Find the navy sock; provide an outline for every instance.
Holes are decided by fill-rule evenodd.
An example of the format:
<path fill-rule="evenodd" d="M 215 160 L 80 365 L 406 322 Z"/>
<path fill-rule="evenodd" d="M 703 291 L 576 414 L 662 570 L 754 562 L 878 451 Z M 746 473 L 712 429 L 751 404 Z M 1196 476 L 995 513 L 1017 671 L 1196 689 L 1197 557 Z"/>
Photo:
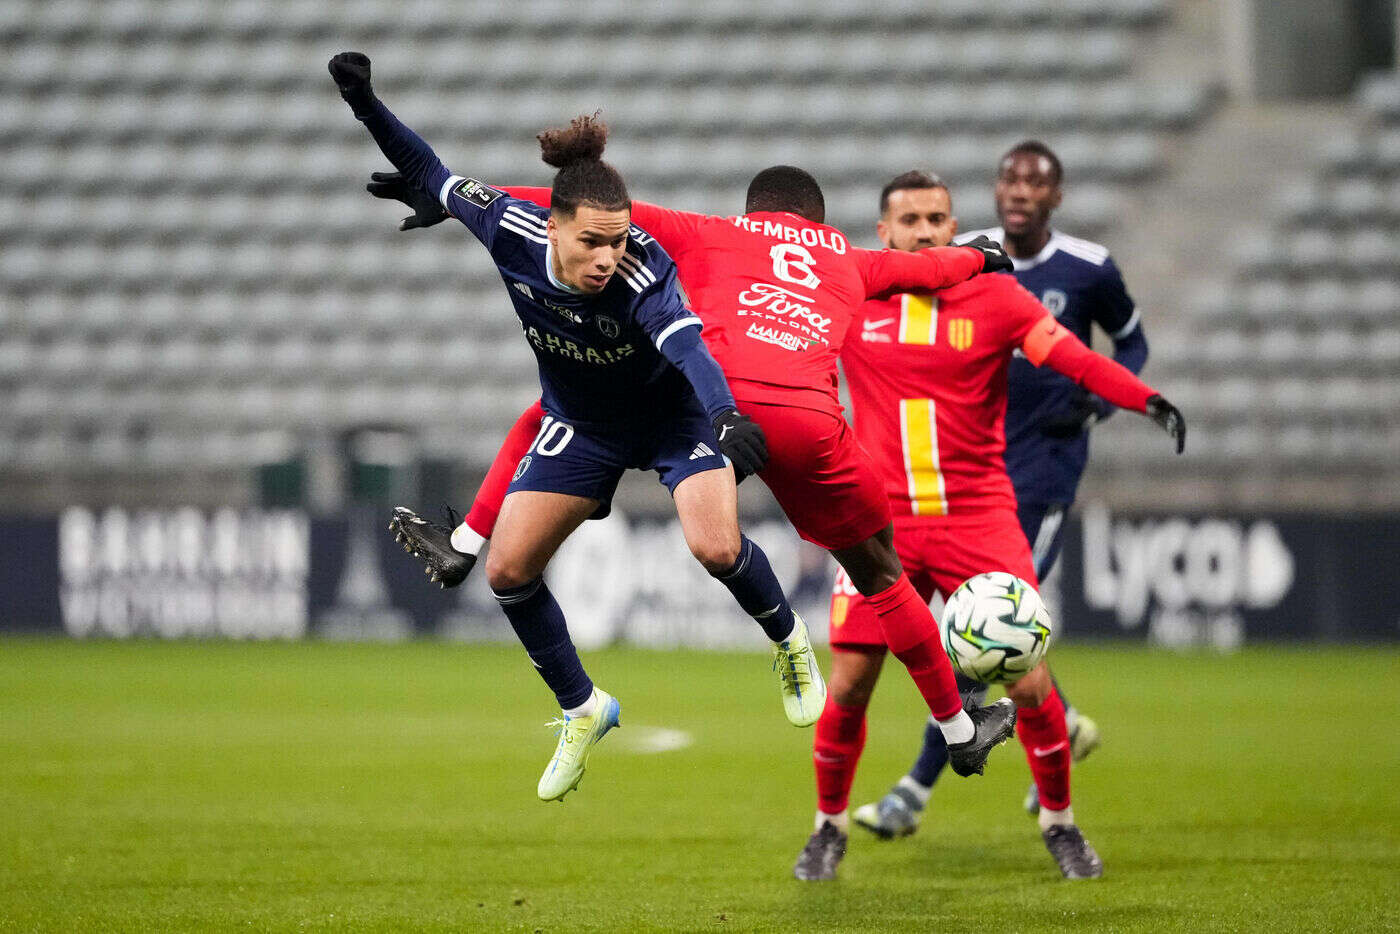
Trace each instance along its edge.
<path fill-rule="evenodd" d="M 932 787 L 948 760 L 947 746 L 940 727 L 930 718 L 925 729 L 923 745 L 919 755 L 908 775 L 924 787 Z M 957 683 L 965 705 L 980 706 L 986 701 L 987 686 L 958 676 Z"/>
<path fill-rule="evenodd" d="M 741 536 L 740 554 L 734 565 L 728 569 L 713 576 L 728 588 L 743 610 L 755 619 L 772 641 L 781 642 L 791 635 L 794 625 L 792 610 L 764 552 L 746 536 Z"/>
<path fill-rule="evenodd" d="M 562 610 L 541 577 L 522 586 L 493 592 L 540 675 L 555 695 L 561 708 L 568 709 L 580 706 L 592 695 L 593 685 L 583 667 L 570 638 Z"/>

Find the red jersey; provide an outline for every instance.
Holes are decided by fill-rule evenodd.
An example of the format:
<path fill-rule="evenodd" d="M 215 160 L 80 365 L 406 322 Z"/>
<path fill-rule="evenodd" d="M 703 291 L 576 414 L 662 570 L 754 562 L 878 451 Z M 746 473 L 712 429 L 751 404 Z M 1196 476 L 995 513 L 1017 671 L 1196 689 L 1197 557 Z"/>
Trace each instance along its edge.
<path fill-rule="evenodd" d="M 837 229 L 787 213 L 757 212 L 730 218 L 672 210 L 634 200 L 631 222 L 659 242 L 674 261 L 693 310 L 703 323 L 703 339 L 724 372 L 738 401 L 798 406 L 839 413 L 837 357 L 852 321 L 865 300 L 911 290 L 930 291 L 963 282 L 981 271 L 984 261 L 980 251 L 949 246 L 910 252 L 856 248 Z M 511 196 L 549 204 L 549 188 L 503 188 Z"/>
<path fill-rule="evenodd" d="M 1043 306 L 1010 275 L 988 275 L 931 295 L 902 295 L 863 304 L 841 358 L 851 396 L 854 431 L 878 467 L 895 515 L 935 516 L 1017 506 L 1003 460 L 1007 370 L 1014 349 L 1021 348 L 1036 366 L 1044 360 L 1050 345 L 1044 340 L 1029 340 L 1037 323 L 1054 320 Z"/>

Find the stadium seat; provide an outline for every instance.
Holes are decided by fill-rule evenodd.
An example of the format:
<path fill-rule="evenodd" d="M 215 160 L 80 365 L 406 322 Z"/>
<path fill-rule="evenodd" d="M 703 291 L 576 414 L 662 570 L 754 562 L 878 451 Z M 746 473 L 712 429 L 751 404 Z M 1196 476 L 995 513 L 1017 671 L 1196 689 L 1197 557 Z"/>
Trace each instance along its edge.
<path fill-rule="evenodd" d="M 394 109 L 435 145 L 452 169 L 504 183 L 545 181 L 533 134 L 600 105 L 615 131 L 609 150 L 637 196 L 682 208 L 735 213 L 753 170 L 782 160 L 810 166 L 827 188 L 830 219 L 868 246 L 879 183 L 913 166 L 937 170 L 951 184 L 964 228 L 994 223 L 987 186 L 996 154 L 1027 134 L 1044 135 L 1065 157 L 1074 191 L 1056 221 L 1089 237 L 1119 220 L 1134 188 L 1161 172 L 1168 135 L 1209 112 L 1213 84 L 1195 75 L 1164 85 L 1139 72 L 1142 47 L 1172 10 L 1167 0 L 942 0 L 859 0 L 675 3 L 658 0 L 524 0 L 510 5 L 442 0 L 315 2 L 109 0 L 101 4 L 11 4 L 0 8 L 0 32 L 7 49 L 0 142 L 7 149 L 0 208 L 9 220 L 0 273 L 14 297 L 0 341 L 0 379 L 15 387 L 0 418 L 15 448 L 7 463 L 177 470 L 244 464 L 266 431 L 328 432 L 366 419 L 453 426 L 454 450 L 483 467 L 503 426 L 539 392 L 531 357 L 494 272 L 458 224 L 403 235 L 394 230 L 404 210 L 367 197 L 364 176 L 387 165 L 338 100 L 323 70 L 327 52 L 358 44 L 376 58 L 376 84 Z M 1392 184 L 1400 142 L 1394 134 L 1367 139 L 1343 177 L 1371 187 L 1328 194 L 1348 235 L 1307 255 L 1341 283 L 1342 293 L 1270 276 L 1260 294 L 1235 289 L 1213 312 L 1222 327 L 1209 332 L 1207 359 L 1244 372 L 1260 338 L 1254 325 L 1301 318 L 1301 294 L 1330 309 L 1344 292 L 1351 318 L 1372 330 L 1358 352 L 1395 360 L 1391 230 L 1400 194 Z M 1189 344 L 1153 327 L 1154 354 L 1199 372 Z M 1312 350 L 1295 338 L 1288 360 Z M 1383 208 L 1356 212 L 1367 197 Z M 567 40 L 571 56 L 549 54 Z"/>
<path fill-rule="evenodd" d="M 1364 80 L 1360 88 L 1359 97 L 1362 107 L 1377 119 L 1385 122 L 1400 123 L 1400 79 L 1392 72 L 1375 74 Z"/>

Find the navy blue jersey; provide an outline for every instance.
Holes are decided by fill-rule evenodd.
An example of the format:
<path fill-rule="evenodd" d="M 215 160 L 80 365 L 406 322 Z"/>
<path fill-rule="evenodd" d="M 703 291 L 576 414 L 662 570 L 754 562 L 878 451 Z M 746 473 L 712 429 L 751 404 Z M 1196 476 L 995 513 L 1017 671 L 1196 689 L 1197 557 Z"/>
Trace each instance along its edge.
<path fill-rule="evenodd" d="M 1091 328 L 1096 323 L 1114 341 L 1114 359 L 1137 374 L 1147 358 L 1147 347 L 1138 312 L 1128 294 L 1121 275 L 1104 246 L 1053 230 L 1046 247 L 1032 259 L 1013 259 L 1015 278 L 1087 346 L 1091 345 Z M 1071 380 L 1051 369 L 1034 367 L 1018 350 L 1008 369 L 1008 398 L 1005 422 L 1005 464 L 1020 503 L 1071 503 L 1088 457 L 1088 432 L 1069 438 L 1047 438 L 1041 428 L 1071 414 L 1076 395 L 1082 392 Z M 997 228 L 966 234 L 967 239 L 982 233 L 999 242 L 1004 241 L 1004 230 Z M 1100 417 L 1110 415 L 1112 407 L 1099 401 Z"/>
<path fill-rule="evenodd" d="M 600 294 L 584 294 L 555 280 L 546 229 L 549 210 L 509 196 L 474 179 L 451 176 L 444 181 L 439 192 L 443 206 L 485 245 L 499 270 L 526 337 L 537 358 L 544 406 L 568 421 L 597 424 L 627 421 L 674 413 L 680 400 L 694 398 L 687 379 L 660 353 L 659 346 L 680 329 L 702 325 L 679 297 L 674 263 L 653 239 L 635 226 L 630 227 L 626 250 L 612 279 Z"/>
<path fill-rule="evenodd" d="M 526 337 L 537 357 L 544 407 L 556 416 L 580 425 L 625 426 L 689 416 L 697 405 L 712 419 L 735 406 L 723 374 L 699 337 L 701 322 L 682 302 L 673 261 L 647 233 L 630 225 L 627 245 L 614 274 L 600 293 L 585 294 L 555 279 L 547 230 L 548 210 L 510 196 L 477 180 L 451 174 L 426 142 L 405 126 L 378 99 L 351 102 L 356 114 L 407 183 L 437 197 L 488 249 L 501 274 Z"/>

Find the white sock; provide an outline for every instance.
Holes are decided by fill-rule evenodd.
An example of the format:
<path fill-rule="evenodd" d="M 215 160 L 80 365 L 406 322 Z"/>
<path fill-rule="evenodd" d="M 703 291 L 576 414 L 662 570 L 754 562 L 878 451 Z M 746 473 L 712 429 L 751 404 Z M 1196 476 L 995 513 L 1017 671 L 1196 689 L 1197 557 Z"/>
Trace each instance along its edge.
<path fill-rule="evenodd" d="M 975 726 L 967 713 L 960 709 L 956 716 L 950 719 L 937 721 L 946 742 L 951 745 L 970 741 L 975 735 Z"/>
<path fill-rule="evenodd" d="M 921 807 L 926 806 L 931 795 L 932 787 L 921 785 L 909 775 L 905 775 L 899 779 L 896 786 L 904 788 L 916 797 Z"/>
<path fill-rule="evenodd" d="M 566 709 L 563 711 L 565 715 L 571 718 L 584 717 L 592 716 L 596 710 L 597 706 L 597 694 L 596 689 L 582 704 L 574 708 Z"/>
<path fill-rule="evenodd" d="M 1041 830 L 1044 831 L 1055 825 L 1071 825 L 1075 823 L 1072 808 L 1067 806 L 1065 809 L 1057 811 L 1041 807 L 1038 816 L 1038 822 Z"/>
<path fill-rule="evenodd" d="M 451 533 L 450 544 L 453 549 L 460 553 L 476 556 L 487 540 L 464 522 Z"/>
<path fill-rule="evenodd" d="M 848 831 L 849 825 L 849 821 L 848 810 L 844 810 L 836 814 L 827 814 L 817 810 L 814 825 L 814 830 L 819 830 L 824 823 L 831 823 L 839 830 L 844 833 Z"/>

